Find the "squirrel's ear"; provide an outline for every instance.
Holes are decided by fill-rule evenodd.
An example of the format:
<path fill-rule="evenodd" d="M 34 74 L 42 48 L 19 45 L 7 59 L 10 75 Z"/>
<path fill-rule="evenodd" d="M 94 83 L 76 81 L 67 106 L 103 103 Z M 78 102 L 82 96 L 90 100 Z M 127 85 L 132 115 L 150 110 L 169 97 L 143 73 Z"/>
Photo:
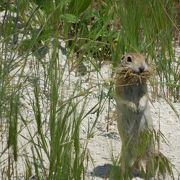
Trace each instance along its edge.
<path fill-rule="evenodd" d="M 122 61 L 125 57 L 125 56 L 124 54 L 121 58 Z"/>
<path fill-rule="evenodd" d="M 121 58 L 120 63 L 122 66 L 124 63 L 125 56 L 124 54 Z"/>
<path fill-rule="evenodd" d="M 125 56 L 124 54 L 121 58 L 120 62 L 121 66 L 124 66 L 125 64 Z"/>

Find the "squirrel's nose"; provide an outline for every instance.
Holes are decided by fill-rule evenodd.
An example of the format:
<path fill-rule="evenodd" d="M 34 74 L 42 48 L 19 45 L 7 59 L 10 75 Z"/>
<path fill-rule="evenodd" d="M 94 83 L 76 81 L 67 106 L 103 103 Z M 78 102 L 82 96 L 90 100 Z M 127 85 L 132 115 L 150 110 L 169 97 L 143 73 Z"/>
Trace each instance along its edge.
<path fill-rule="evenodd" d="M 142 73 L 144 71 L 145 67 L 144 66 L 140 66 L 142 67 L 139 67 L 139 72 Z"/>

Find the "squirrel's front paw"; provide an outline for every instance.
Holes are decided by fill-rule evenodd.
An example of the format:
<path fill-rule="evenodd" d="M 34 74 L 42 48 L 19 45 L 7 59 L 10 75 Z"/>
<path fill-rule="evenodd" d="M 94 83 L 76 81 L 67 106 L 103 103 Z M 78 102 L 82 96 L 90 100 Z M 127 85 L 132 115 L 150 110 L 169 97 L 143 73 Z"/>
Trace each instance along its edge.
<path fill-rule="evenodd" d="M 138 112 L 142 112 L 146 107 L 147 101 L 147 97 L 145 95 L 144 97 L 140 99 L 138 107 Z"/>
<path fill-rule="evenodd" d="M 137 108 L 136 104 L 132 102 L 129 102 L 128 105 L 128 107 L 131 111 L 136 112 L 138 111 Z"/>
<path fill-rule="evenodd" d="M 138 108 L 138 112 L 142 112 L 145 108 L 145 105 L 143 104 L 139 104 Z"/>

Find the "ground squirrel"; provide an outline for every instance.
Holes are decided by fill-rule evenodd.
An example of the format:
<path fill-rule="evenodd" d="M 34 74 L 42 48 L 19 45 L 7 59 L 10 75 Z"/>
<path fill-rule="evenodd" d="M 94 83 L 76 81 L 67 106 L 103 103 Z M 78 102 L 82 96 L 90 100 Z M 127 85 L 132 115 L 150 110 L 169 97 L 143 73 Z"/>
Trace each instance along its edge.
<path fill-rule="evenodd" d="M 115 98 L 117 106 L 117 121 L 119 133 L 122 141 L 121 156 L 121 170 L 123 173 L 127 169 L 131 169 L 131 171 L 135 167 L 136 170 L 135 163 L 138 161 L 139 155 L 137 151 L 137 147 L 140 146 L 140 134 L 145 131 L 153 128 L 149 105 L 148 100 L 147 89 L 147 85 L 146 81 L 149 74 L 149 68 L 143 55 L 138 53 L 130 53 L 123 56 L 117 68 L 116 74 L 115 91 Z M 151 147 L 150 143 L 146 147 L 145 151 L 149 151 Z"/>

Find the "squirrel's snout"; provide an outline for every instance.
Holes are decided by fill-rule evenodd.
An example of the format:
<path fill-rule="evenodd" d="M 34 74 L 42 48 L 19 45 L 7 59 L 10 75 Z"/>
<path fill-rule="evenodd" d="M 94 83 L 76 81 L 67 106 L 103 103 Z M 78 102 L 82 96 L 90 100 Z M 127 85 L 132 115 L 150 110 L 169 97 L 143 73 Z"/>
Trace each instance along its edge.
<path fill-rule="evenodd" d="M 145 68 L 146 67 L 142 66 L 140 68 L 139 66 L 139 71 L 140 73 L 144 72 Z"/>

